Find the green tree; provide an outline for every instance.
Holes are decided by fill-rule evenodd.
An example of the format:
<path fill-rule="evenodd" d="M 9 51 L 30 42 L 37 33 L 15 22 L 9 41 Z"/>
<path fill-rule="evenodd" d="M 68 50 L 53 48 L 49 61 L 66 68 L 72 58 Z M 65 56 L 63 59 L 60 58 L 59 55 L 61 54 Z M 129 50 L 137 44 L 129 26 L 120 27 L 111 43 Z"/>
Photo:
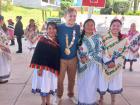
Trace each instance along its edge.
<path fill-rule="evenodd" d="M 105 8 L 101 9 L 100 12 L 102 14 L 111 14 L 112 12 L 111 0 L 106 0 L 106 3 Z"/>
<path fill-rule="evenodd" d="M 5 11 L 9 11 L 13 9 L 13 5 L 11 4 L 11 0 L 7 0 L 5 1 L 3 0 L 2 5 L 2 7 L 1 8 Z"/>
<path fill-rule="evenodd" d="M 64 10 L 68 8 L 73 5 L 73 0 L 61 0 L 61 5 L 60 16 L 63 16 L 64 14 Z"/>
<path fill-rule="evenodd" d="M 105 8 L 110 8 L 111 4 L 111 1 L 110 0 L 106 0 L 106 3 Z"/>
<path fill-rule="evenodd" d="M 81 14 L 85 13 L 84 12 L 84 8 L 85 7 L 81 6 Z"/>
<path fill-rule="evenodd" d="M 116 1 L 115 3 L 114 1 L 113 8 L 113 12 L 117 14 L 122 14 L 122 15 L 127 12 L 128 12 L 129 8 L 129 4 L 130 6 L 129 2 L 125 1 Z"/>
<path fill-rule="evenodd" d="M 73 0 L 61 0 L 61 10 L 66 10 L 64 9 L 68 8 L 73 5 Z"/>
<path fill-rule="evenodd" d="M 2 7 L 1 9 L 2 5 L 2 0 L 0 0 L 0 14 L 1 16 Z"/>
<path fill-rule="evenodd" d="M 135 14 L 138 9 L 138 0 L 134 0 L 134 6 L 133 11 Z"/>

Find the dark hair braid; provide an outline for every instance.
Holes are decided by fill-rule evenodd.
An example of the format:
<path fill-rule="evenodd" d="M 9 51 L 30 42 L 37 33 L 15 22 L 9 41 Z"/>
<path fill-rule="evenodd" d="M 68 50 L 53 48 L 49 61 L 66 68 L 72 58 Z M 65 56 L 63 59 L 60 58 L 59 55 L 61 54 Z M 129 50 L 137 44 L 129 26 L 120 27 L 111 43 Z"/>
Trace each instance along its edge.
<path fill-rule="evenodd" d="M 79 40 L 78 46 L 81 46 L 82 45 L 82 41 L 85 34 L 85 30 L 83 28 L 82 33 Z"/>

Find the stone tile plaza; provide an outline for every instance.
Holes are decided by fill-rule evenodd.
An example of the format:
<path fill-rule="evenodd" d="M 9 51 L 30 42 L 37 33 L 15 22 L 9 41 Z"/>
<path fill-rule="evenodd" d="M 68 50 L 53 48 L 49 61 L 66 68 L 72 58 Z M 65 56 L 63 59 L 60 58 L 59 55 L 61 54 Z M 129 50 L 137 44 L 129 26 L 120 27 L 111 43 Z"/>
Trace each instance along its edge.
<path fill-rule="evenodd" d="M 11 48 L 12 54 L 12 69 L 10 79 L 8 83 L 4 84 L 0 84 L 0 105 L 40 105 L 41 101 L 38 93 L 34 95 L 31 93 L 31 86 L 32 70 L 29 68 L 30 60 L 32 56 L 32 52 L 29 51 L 26 46 L 27 43 L 26 43 L 23 38 L 24 49 L 22 54 L 18 54 L 18 56 L 15 52 L 16 50 L 16 46 L 12 46 Z M 129 72 L 128 68 L 128 64 L 126 67 L 126 70 L 123 71 L 123 84 L 124 90 L 122 94 L 118 95 L 117 96 L 117 101 L 116 105 L 139 105 L 140 101 L 139 99 L 140 95 L 140 72 L 139 66 L 140 64 L 140 60 L 139 58 L 138 62 L 134 63 L 134 70 L 133 72 Z M 61 101 L 60 105 L 75 105 L 68 99 L 67 94 L 67 79 L 65 79 L 64 88 L 65 86 L 65 91 L 62 102 Z M 105 101 L 105 105 L 111 105 L 109 104 L 110 100 L 110 95 L 108 94 L 106 94 Z M 76 89 L 76 84 L 75 87 L 75 92 L 77 92 Z"/>

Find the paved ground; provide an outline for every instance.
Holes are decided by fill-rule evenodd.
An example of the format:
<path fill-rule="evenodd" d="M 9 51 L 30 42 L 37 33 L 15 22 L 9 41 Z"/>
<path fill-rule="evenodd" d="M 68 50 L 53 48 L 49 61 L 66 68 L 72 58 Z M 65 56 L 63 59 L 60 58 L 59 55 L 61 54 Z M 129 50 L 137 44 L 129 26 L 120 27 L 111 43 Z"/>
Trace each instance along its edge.
<path fill-rule="evenodd" d="M 39 95 L 33 95 L 31 92 L 31 84 L 32 70 L 27 66 L 29 65 L 32 54 L 31 51 L 30 53 L 26 47 L 26 43 L 24 39 L 23 38 L 23 43 L 24 49 L 22 54 L 16 54 L 16 46 L 12 46 L 11 48 L 12 54 L 12 67 L 11 76 L 9 82 L 5 84 L 0 84 L 0 105 L 40 105 L 41 101 Z M 140 58 L 137 63 L 134 64 L 134 72 L 129 72 L 128 69 L 128 63 L 126 69 L 125 71 L 124 69 L 123 77 L 124 91 L 121 95 L 117 95 L 117 101 L 116 105 L 140 105 L 140 64 Z M 65 80 L 65 89 L 64 98 L 61 104 L 62 105 L 74 105 L 71 101 L 67 99 L 66 93 L 67 89 L 67 80 Z M 110 101 L 110 97 L 109 94 L 106 94 L 105 99 L 105 105 L 109 105 Z M 75 87 L 75 91 L 76 93 L 76 89 Z M 133 20 L 132 18 L 131 20 Z M 103 20 L 102 22 L 104 22 Z M 127 18 L 126 19 L 127 21 Z"/>
<path fill-rule="evenodd" d="M 32 54 L 32 53 L 28 51 L 25 45 L 26 45 L 26 43 L 23 39 L 24 49 L 22 54 L 15 54 L 16 48 L 17 50 L 16 46 L 12 46 L 11 48 L 12 52 L 12 67 L 11 76 L 9 82 L 5 84 L 0 84 L 0 105 L 40 105 L 41 103 L 41 101 L 39 95 L 35 95 L 31 93 L 31 84 L 32 70 L 29 68 L 28 67 Z M 140 59 L 138 62 L 134 64 L 134 72 L 130 72 L 126 69 L 125 71 L 124 69 L 124 76 L 123 74 L 124 80 L 123 78 L 124 86 L 124 92 L 120 95 L 117 96 L 117 104 L 115 105 L 140 105 L 140 65 Z M 66 93 L 67 89 L 67 80 L 65 80 L 65 93 L 63 98 L 64 98 L 61 104 L 62 105 L 74 105 L 71 101 L 67 99 Z M 110 101 L 110 97 L 108 93 L 105 97 L 105 105 L 110 105 L 109 103 Z M 128 64 L 127 67 L 128 69 Z M 76 92 L 76 89 L 75 90 Z"/>

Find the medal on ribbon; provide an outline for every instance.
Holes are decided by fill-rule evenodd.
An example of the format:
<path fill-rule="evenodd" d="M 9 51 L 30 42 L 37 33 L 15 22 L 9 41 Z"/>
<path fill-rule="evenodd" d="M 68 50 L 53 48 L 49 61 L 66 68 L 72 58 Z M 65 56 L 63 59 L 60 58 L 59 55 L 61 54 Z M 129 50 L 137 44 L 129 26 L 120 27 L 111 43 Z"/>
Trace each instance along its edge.
<path fill-rule="evenodd" d="M 71 35 L 73 35 L 71 43 L 69 45 L 69 41 L 68 34 L 66 34 L 66 46 L 65 51 L 64 51 L 66 55 L 70 55 L 71 53 L 70 49 L 73 45 L 75 40 L 76 31 L 74 30 L 73 30 L 73 34 Z"/>

